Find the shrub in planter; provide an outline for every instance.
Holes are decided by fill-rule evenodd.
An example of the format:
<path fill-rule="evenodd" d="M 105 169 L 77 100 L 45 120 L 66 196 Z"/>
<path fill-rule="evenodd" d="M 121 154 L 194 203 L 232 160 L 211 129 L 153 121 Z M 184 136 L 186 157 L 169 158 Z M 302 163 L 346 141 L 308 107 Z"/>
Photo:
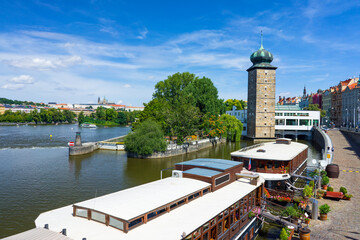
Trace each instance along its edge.
<path fill-rule="evenodd" d="M 322 177 L 327 176 L 327 172 L 324 170 L 323 169 L 320 173 Z"/>
<path fill-rule="evenodd" d="M 251 211 L 250 211 L 248 215 L 249 219 L 253 219 L 251 218 L 255 217 L 255 213 Z"/>
<path fill-rule="evenodd" d="M 340 193 L 341 191 L 344 195 L 347 194 L 347 189 L 344 187 L 340 187 Z"/>
<path fill-rule="evenodd" d="M 308 185 L 306 185 L 303 190 L 303 196 L 306 197 L 311 197 L 313 195 L 313 191 L 312 187 L 311 187 Z"/>
<path fill-rule="evenodd" d="M 287 240 L 289 236 L 286 229 L 284 228 L 283 227 L 280 233 L 280 239 L 283 240 Z"/>
<path fill-rule="evenodd" d="M 323 176 L 322 179 L 322 185 L 328 185 L 329 183 L 329 177 L 325 176 Z"/>
<path fill-rule="evenodd" d="M 313 180 L 312 179 L 309 183 L 309 186 L 312 188 L 314 188 L 315 184 Z"/>
<path fill-rule="evenodd" d="M 327 190 L 329 192 L 333 192 L 334 191 L 333 187 L 328 187 Z"/>
<path fill-rule="evenodd" d="M 342 197 L 346 200 L 350 200 L 352 196 L 351 194 L 346 194 L 348 193 L 344 194 L 344 197 Z"/>
<path fill-rule="evenodd" d="M 327 213 L 330 212 L 330 206 L 327 204 L 323 204 L 325 205 L 321 205 L 319 208 L 320 212 L 320 220 L 327 220 Z"/>

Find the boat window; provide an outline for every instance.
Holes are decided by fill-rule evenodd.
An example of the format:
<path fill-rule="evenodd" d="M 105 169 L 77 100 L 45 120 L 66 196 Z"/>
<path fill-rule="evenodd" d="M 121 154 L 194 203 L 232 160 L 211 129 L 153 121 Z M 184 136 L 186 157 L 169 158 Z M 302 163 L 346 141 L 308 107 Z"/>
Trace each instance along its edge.
<path fill-rule="evenodd" d="M 226 175 L 219 177 L 215 179 L 215 186 L 217 186 L 227 181 L 229 181 L 230 177 L 230 174 L 226 174 Z"/>
<path fill-rule="evenodd" d="M 200 232 L 201 229 L 200 228 L 196 230 L 193 234 L 193 239 L 194 239 L 200 236 L 201 230 Z"/>
<path fill-rule="evenodd" d="M 225 210 L 224 213 L 225 216 L 228 215 L 229 211 L 227 210 Z"/>
<path fill-rule="evenodd" d="M 216 217 L 214 218 L 210 221 L 210 226 L 214 226 L 215 225 L 217 221 L 216 222 Z"/>
<path fill-rule="evenodd" d="M 279 168 L 279 162 L 277 161 L 275 161 L 274 166 L 274 168 Z"/>
<path fill-rule="evenodd" d="M 75 215 L 80 217 L 84 217 L 87 218 L 88 216 L 88 210 L 86 209 L 82 209 L 76 208 L 76 213 Z"/>
<path fill-rule="evenodd" d="M 247 212 L 247 202 L 245 202 L 244 207 L 244 213 Z"/>
<path fill-rule="evenodd" d="M 219 236 L 222 232 L 222 224 L 221 220 L 218 224 L 217 228 L 218 232 L 218 234 Z"/>
<path fill-rule="evenodd" d="M 185 203 L 185 199 L 180 200 L 177 204 L 179 205 L 177 206 L 179 206 L 184 203 Z"/>
<path fill-rule="evenodd" d="M 267 167 L 268 169 L 272 169 L 272 162 L 271 161 L 267 161 Z"/>
<path fill-rule="evenodd" d="M 235 208 L 238 208 L 239 206 L 239 202 L 237 202 L 235 206 Z"/>
<path fill-rule="evenodd" d="M 207 231 L 209 228 L 209 223 L 207 223 L 203 225 L 203 232 Z"/>
<path fill-rule="evenodd" d="M 229 217 L 226 217 L 223 222 L 223 230 L 224 232 L 228 230 L 230 225 L 229 221 Z"/>
<path fill-rule="evenodd" d="M 171 205 L 170 208 L 171 209 L 172 209 L 178 205 L 175 203 Z"/>
<path fill-rule="evenodd" d="M 231 214 L 230 217 L 230 224 L 231 226 L 234 222 L 234 214 Z"/>
<path fill-rule="evenodd" d="M 220 213 L 218 216 L 219 221 L 221 218 L 222 220 L 223 214 L 223 213 Z"/>
<path fill-rule="evenodd" d="M 255 198 L 253 198 L 253 204 L 252 204 L 254 208 L 255 206 Z"/>
<path fill-rule="evenodd" d="M 130 228 L 139 224 L 142 223 L 142 218 L 142 217 L 135 220 L 130 222 L 129 224 L 129 228 Z"/>
<path fill-rule="evenodd" d="M 200 192 L 194 194 L 194 198 L 198 198 L 196 197 L 200 196 Z"/>
<path fill-rule="evenodd" d="M 96 221 L 98 221 L 102 223 L 105 223 L 105 214 L 100 213 L 95 211 L 92 211 L 91 214 L 91 219 L 92 219 Z"/>
<path fill-rule="evenodd" d="M 209 189 L 204 189 L 203 191 L 203 195 L 207 194 L 209 191 Z"/>
<path fill-rule="evenodd" d="M 109 225 L 118 229 L 123 230 L 124 230 L 124 223 L 121 221 L 110 216 L 109 223 Z"/>
<path fill-rule="evenodd" d="M 240 208 L 240 217 L 244 216 L 243 215 L 243 208 Z"/>
<path fill-rule="evenodd" d="M 205 240 L 209 240 L 209 232 L 207 232 L 203 234 L 203 238 L 201 239 Z"/>
<path fill-rule="evenodd" d="M 237 222 L 238 221 L 240 216 L 239 215 L 239 210 L 238 208 L 235 212 L 235 222 Z"/>
<path fill-rule="evenodd" d="M 191 240 L 192 236 L 191 234 L 189 235 L 184 239 L 187 240 Z"/>
<path fill-rule="evenodd" d="M 264 168 L 264 162 L 263 161 L 259 161 L 259 168 L 265 169 Z"/>
<path fill-rule="evenodd" d="M 192 195 L 188 197 L 188 199 L 189 201 L 193 199 L 194 197 L 194 195 Z"/>

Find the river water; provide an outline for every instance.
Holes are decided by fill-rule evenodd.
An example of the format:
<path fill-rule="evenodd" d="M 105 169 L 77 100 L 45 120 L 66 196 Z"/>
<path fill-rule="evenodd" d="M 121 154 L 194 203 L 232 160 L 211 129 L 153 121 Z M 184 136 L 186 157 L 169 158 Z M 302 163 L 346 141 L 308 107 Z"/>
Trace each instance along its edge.
<path fill-rule="evenodd" d="M 199 158 L 217 158 L 230 159 L 230 153 L 253 143 L 244 140 L 238 143 L 223 144 L 216 147 L 204 149 L 198 152 L 164 159 L 139 159 L 127 158 L 126 153 L 119 151 L 109 151 L 99 150 L 90 154 L 79 156 L 69 156 L 66 144 L 70 141 L 74 141 L 76 132 L 80 130 L 83 142 L 102 140 L 127 134 L 131 129 L 124 127 L 100 128 L 95 129 L 81 128 L 76 125 L 47 125 L 43 126 L 0 126 L 0 238 L 15 234 L 33 228 L 35 220 L 40 213 L 95 197 L 110 193 L 159 179 L 161 169 L 169 168 L 178 162 Z M 309 151 L 310 158 L 319 158 L 320 154 L 309 142 L 302 141 L 310 146 Z M 169 176 L 171 171 L 164 171 L 164 177 Z"/>

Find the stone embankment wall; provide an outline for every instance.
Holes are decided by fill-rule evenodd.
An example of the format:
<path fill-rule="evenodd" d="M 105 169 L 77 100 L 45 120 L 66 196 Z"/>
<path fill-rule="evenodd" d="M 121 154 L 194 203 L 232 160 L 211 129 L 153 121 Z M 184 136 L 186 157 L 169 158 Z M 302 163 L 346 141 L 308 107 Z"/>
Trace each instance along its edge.
<path fill-rule="evenodd" d="M 333 147 L 332 141 L 326 132 L 321 129 L 322 128 L 314 127 L 313 140 L 316 145 L 322 149 L 322 159 L 325 160 L 327 159 L 327 155 L 330 154 L 330 156 L 328 164 L 333 162 L 333 152 L 331 151 Z"/>
<path fill-rule="evenodd" d="M 360 144 L 360 132 L 355 132 L 357 131 L 350 130 L 346 128 L 341 128 L 340 130 L 346 138 L 349 138 L 357 144 Z"/>
<path fill-rule="evenodd" d="M 98 149 L 98 144 L 94 142 L 90 142 L 88 143 L 83 143 L 82 146 L 79 146 L 69 147 L 69 155 L 80 155 L 90 153 Z"/>
<path fill-rule="evenodd" d="M 127 152 L 127 156 L 131 158 L 163 158 L 170 157 L 174 156 L 198 151 L 202 149 L 214 146 L 217 144 L 225 143 L 227 139 L 215 139 L 213 140 L 207 139 L 205 140 L 204 140 L 193 142 L 189 144 L 184 144 L 179 146 L 175 145 L 177 144 L 169 145 L 167 150 L 164 152 L 158 152 L 151 155 L 140 155 L 133 153 Z"/>

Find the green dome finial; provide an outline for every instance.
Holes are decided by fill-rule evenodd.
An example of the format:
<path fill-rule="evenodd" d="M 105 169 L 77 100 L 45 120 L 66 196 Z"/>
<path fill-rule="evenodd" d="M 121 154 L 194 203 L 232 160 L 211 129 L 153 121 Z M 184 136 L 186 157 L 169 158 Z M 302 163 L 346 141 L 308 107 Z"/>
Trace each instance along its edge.
<path fill-rule="evenodd" d="M 260 50 L 264 49 L 263 46 L 263 35 L 261 30 L 261 45 Z"/>
<path fill-rule="evenodd" d="M 276 69 L 276 67 L 272 66 L 271 63 L 273 60 L 273 55 L 268 51 L 263 48 L 263 35 L 261 30 L 261 45 L 259 49 L 250 56 L 250 59 L 253 64 L 248 70 L 250 70 L 257 67 L 265 68 Z"/>

